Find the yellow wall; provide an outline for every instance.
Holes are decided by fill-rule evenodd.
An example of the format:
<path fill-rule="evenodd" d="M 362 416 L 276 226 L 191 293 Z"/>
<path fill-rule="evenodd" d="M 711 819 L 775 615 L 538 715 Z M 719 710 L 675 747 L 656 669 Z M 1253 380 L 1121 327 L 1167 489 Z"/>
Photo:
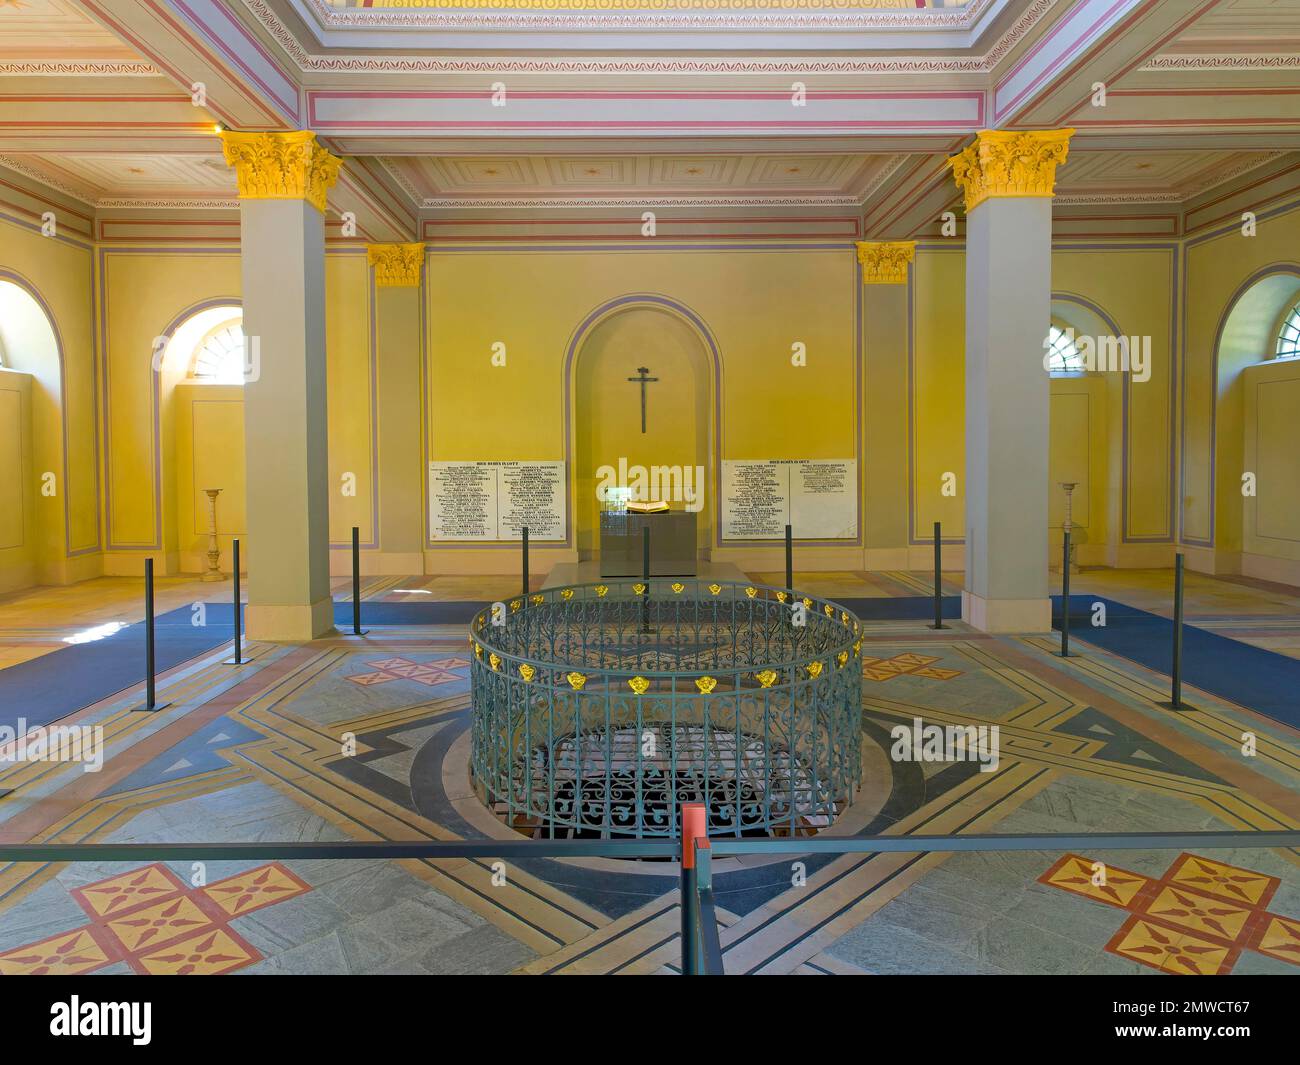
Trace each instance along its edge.
<path fill-rule="evenodd" d="M 36 529 L 37 495 L 32 449 L 32 376 L 26 373 L 0 368 L 0 470 L 6 471 L 0 478 L 0 594 L 37 583 L 37 546 Z"/>
<path fill-rule="evenodd" d="M 230 552 L 232 538 L 239 537 L 246 543 L 245 504 L 245 451 L 242 389 L 238 385 L 180 384 L 175 389 L 177 542 L 182 572 L 197 572 L 206 569 L 209 544 L 209 504 L 204 488 L 221 488 L 216 505 L 220 567 L 228 573 L 232 563 Z"/>
<path fill-rule="evenodd" d="M 578 400 L 579 374 L 565 380 L 565 359 L 580 325 L 597 307 L 639 293 L 665 297 L 680 311 L 676 326 L 642 336 L 632 326 L 661 312 L 629 312 L 586 337 L 588 355 L 618 332 L 621 359 L 649 349 L 675 331 L 707 351 L 705 334 L 682 321 L 680 313 L 698 314 L 719 352 L 702 360 L 706 379 L 691 395 L 674 395 L 667 383 L 649 386 L 650 422 L 682 445 L 683 460 L 705 448 L 712 522 L 718 458 L 860 458 L 863 510 L 859 545 L 816 556 L 823 565 L 926 566 L 931 522 L 941 520 L 949 540 L 960 540 L 964 491 L 964 257 L 960 251 L 925 245 L 917 253 L 910 286 L 862 288 L 852 249 L 431 248 L 426 261 L 423 423 L 394 422 L 387 451 L 413 460 L 401 479 L 388 478 L 377 502 L 374 290 L 363 254 L 333 249 L 326 258 L 332 540 L 339 548 L 360 528 L 372 570 L 385 549 L 376 507 L 422 536 L 428 459 L 558 459 L 591 463 L 579 446 L 579 426 L 564 424 Z M 91 250 L 0 220 L 1 266 L 27 278 L 51 308 L 66 358 L 53 391 L 36 378 L 29 427 L 10 428 L 0 448 L 30 448 L 36 475 L 48 465 L 62 481 L 64 400 L 66 386 L 68 469 L 66 538 L 62 500 L 33 499 L 38 550 L 0 546 L 0 588 L 92 575 L 100 570 L 98 500 L 103 502 L 107 572 L 138 573 L 146 554 L 161 559 L 165 571 L 200 569 L 207 548 L 202 488 L 218 478 L 224 567 L 231 535 L 242 530 L 239 390 L 180 385 L 186 367 L 169 362 L 155 386 L 152 343 L 185 310 L 224 297 L 238 299 L 239 256 L 233 248 L 104 246 L 94 301 Z M 1152 337 L 1154 363 L 1151 381 L 1127 383 L 1113 373 L 1057 380 L 1052 385 L 1052 524 L 1059 526 L 1062 499 L 1056 480 L 1080 480 L 1074 521 L 1085 546 L 1082 562 L 1120 565 L 1168 564 L 1180 502 L 1171 489 L 1170 468 L 1183 473 L 1181 509 L 1184 542 L 1208 542 L 1213 514 L 1216 552 L 1191 564 L 1231 570 L 1244 556 L 1293 562 L 1287 506 L 1270 500 L 1245 504 L 1239 490 L 1241 472 L 1285 450 L 1274 397 L 1292 398 L 1284 380 L 1259 377 L 1264 392 L 1247 397 L 1241 361 L 1214 362 L 1215 337 L 1233 294 L 1256 272 L 1300 246 L 1300 210 L 1261 221 L 1258 236 L 1232 232 L 1185 246 L 1186 305 L 1177 316 L 1175 286 L 1184 249 L 1136 244 L 1059 244 L 1053 258 L 1053 291 L 1079 301 L 1079 331 L 1100 329 L 1098 313 L 1124 334 Z M 599 387 L 600 425 L 591 429 L 606 435 L 639 419 L 636 384 L 619 391 L 618 373 Z M 425 546 L 429 570 L 482 572 L 509 555 Z M 570 512 L 577 525 L 591 524 L 590 482 L 575 467 Z M 384 326 L 388 338 L 414 338 L 414 303 Z M 1185 313 L 1186 374 L 1174 378 L 1173 327 Z M 763 546 L 726 548 L 740 562 L 772 561 L 772 549 Z M 958 474 L 956 498 L 940 492 L 943 473 Z M 103 342 L 96 368 L 93 323 L 102 318 Z M 807 366 L 793 367 L 791 345 L 804 344 Z M 506 344 L 507 366 L 493 367 L 494 344 Z M 421 382 L 385 380 L 408 396 Z M 394 359 L 405 377 L 418 377 L 415 366 Z M 354 475 L 355 495 L 344 494 L 345 475 Z M 408 539 L 399 565 L 413 561 Z"/>
<path fill-rule="evenodd" d="M 1244 431 L 1243 448 L 1246 468 L 1256 473 L 1255 495 L 1243 498 L 1244 524 L 1243 545 L 1247 563 L 1243 568 L 1257 577 L 1293 582 L 1300 571 L 1300 448 L 1296 447 L 1296 423 L 1300 408 L 1300 360 L 1290 359 L 1250 367 L 1242 373 L 1244 398 Z"/>
<path fill-rule="evenodd" d="M 243 474 L 242 437 L 238 464 L 227 446 L 237 426 L 242 434 L 242 414 L 227 406 L 194 407 L 200 399 L 242 404 L 239 390 L 210 385 L 184 385 L 188 353 L 168 353 L 156 383 L 152 367 L 154 343 L 189 310 L 224 300 L 239 301 L 241 283 L 238 250 L 197 249 L 107 248 L 104 253 L 100 298 L 105 324 L 108 389 L 105 406 L 108 551 L 105 562 L 107 573 L 139 573 L 145 557 L 154 556 L 163 572 L 194 571 L 206 566 L 206 513 L 195 504 L 206 506 L 205 487 L 223 487 L 218 507 L 223 567 L 229 567 L 229 538 L 243 526 Z M 331 541 L 350 544 L 350 527 L 360 525 L 362 542 L 373 541 L 373 500 L 369 272 L 363 253 L 337 252 L 326 256 L 326 324 L 328 376 Z M 355 495 L 345 494 L 344 474 L 355 476 Z M 255 460 L 273 461 L 275 456 L 248 456 Z"/>
<path fill-rule="evenodd" d="M 432 251 L 427 258 L 429 458 L 436 460 L 563 460 L 575 461 L 573 426 L 565 427 L 565 397 L 573 398 L 574 380 L 565 380 L 565 357 L 576 330 L 594 310 L 621 297 L 644 293 L 665 297 L 699 317 L 715 340 L 720 361 L 722 409 L 710 485 L 715 481 L 717 459 L 802 458 L 854 458 L 857 452 L 856 335 L 857 278 L 854 248 L 842 245 L 813 250 L 657 250 L 649 245 L 629 250 Z M 639 389 L 628 382 L 613 417 L 639 420 Z M 694 403 L 694 397 L 675 397 L 667 385 L 649 386 L 650 411 L 665 403 Z M 454 555 L 460 564 L 494 565 L 491 549 L 475 553 L 458 544 Z M 793 344 L 805 344 L 807 366 L 791 365 Z M 506 345 L 506 366 L 492 366 L 493 344 Z M 432 549 L 428 565 L 438 570 L 441 547 Z M 716 491 L 705 503 L 713 509 Z"/>
<path fill-rule="evenodd" d="M 14 367 L 33 376 L 30 400 L 32 470 L 38 481 L 45 472 L 54 474 L 52 495 L 38 494 L 34 502 L 36 514 L 34 561 L 37 582 L 64 583 L 99 573 L 99 536 L 96 419 L 96 374 L 90 297 L 92 262 L 89 246 L 60 236 L 42 236 L 39 229 L 0 218 L 0 271 L 12 273 L 45 304 L 62 351 L 62 366 L 43 353 L 28 365 L 29 352 L 9 352 Z M 0 585 L 21 586 L 21 572 L 5 573 L 12 560 L 0 555 Z"/>
<path fill-rule="evenodd" d="M 1245 369 L 1272 356 L 1276 319 L 1286 301 L 1300 292 L 1300 277 L 1291 283 L 1284 276 L 1275 297 L 1251 330 L 1258 341 L 1253 347 L 1220 339 L 1231 308 L 1251 278 L 1282 265 L 1300 272 L 1300 207 L 1258 219 L 1256 235 L 1246 237 L 1237 226 L 1188 244 L 1186 255 L 1187 288 L 1186 309 L 1183 486 L 1185 501 L 1183 533 L 1195 565 L 1213 572 L 1252 572 L 1251 554 L 1268 559 L 1293 558 L 1280 543 L 1256 539 L 1246 545 L 1241 476 L 1251 471 L 1244 452 L 1246 439 L 1270 439 L 1246 419 Z M 1282 573 L 1277 566 L 1265 560 L 1257 575 Z M 1300 569 L 1289 569 L 1289 580 L 1300 580 Z"/>

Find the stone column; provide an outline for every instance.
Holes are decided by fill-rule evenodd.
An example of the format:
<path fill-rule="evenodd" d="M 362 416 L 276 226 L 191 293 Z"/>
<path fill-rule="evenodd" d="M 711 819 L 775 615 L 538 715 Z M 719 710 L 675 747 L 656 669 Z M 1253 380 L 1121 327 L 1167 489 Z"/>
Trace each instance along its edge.
<path fill-rule="evenodd" d="M 236 169 L 241 205 L 242 294 L 246 337 L 245 428 L 249 570 L 246 624 L 250 640 L 306 641 L 334 630 L 329 571 L 326 375 L 324 299 L 324 214 L 327 190 L 336 181 L 340 160 L 318 145 L 313 132 L 250 133 L 222 132 L 225 161 Z"/>
<path fill-rule="evenodd" d="M 421 334 L 421 302 L 424 296 L 421 274 L 425 250 L 424 243 L 368 244 L 368 262 L 374 267 L 376 331 L 378 373 L 377 390 L 379 467 L 379 553 L 370 571 L 393 574 L 423 574 L 422 486 L 424 475 L 421 441 L 421 365 L 423 341 Z"/>
<path fill-rule="evenodd" d="M 907 382 L 908 264 L 914 260 L 916 241 L 857 242 L 857 255 L 863 283 L 864 375 L 864 429 L 862 474 L 864 567 L 870 570 L 909 569 L 907 498 Z"/>
<path fill-rule="evenodd" d="M 965 385 L 966 397 L 966 554 L 963 620 L 988 632 L 1043 632 L 1051 629 L 1048 563 L 1048 521 L 1049 377 L 1043 363 L 1050 312 L 1051 272 L 1051 203 L 1057 166 L 1065 162 L 1072 129 L 1028 132 L 980 131 L 974 144 L 948 160 L 957 183 L 964 193 L 967 216 Z"/>

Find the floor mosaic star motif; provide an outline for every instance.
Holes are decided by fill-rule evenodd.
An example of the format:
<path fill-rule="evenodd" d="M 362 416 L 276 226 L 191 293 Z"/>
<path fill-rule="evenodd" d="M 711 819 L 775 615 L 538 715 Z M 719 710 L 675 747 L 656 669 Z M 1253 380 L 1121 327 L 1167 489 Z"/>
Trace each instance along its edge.
<path fill-rule="evenodd" d="M 1184 852 L 1159 881 L 1110 865 L 1100 877 L 1092 859 L 1068 854 L 1039 877 L 1040 882 L 1122 910 L 1130 914 L 1105 948 L 1107 952 L 1161 971 L 1187 975 L 1217 975 L 1229 973 L 1245 949 L 1300 966 L 1300 922 L 1265 909 L 1281 882 L 1278 878 Z"/>
<path fill-rule="evenodd" d="M 72 890 L 73 897 L 90 918 L 92 923 L 0 954 L 0 975 L 67 975 L 88 973 L 123 960 L 137 973 L 151 975 L 212 975 L 230 972 L 262 960 L 262 954 L 228 925 L 234 919 L 311 890 L 309 885 L 278 863 L 261 866 L 203 887 L 192 888 L 160 862 Z"/>
<path fill-rule="evenodd" d="M 446 658 L 433 663 L 417 663 L 401 657 L 392 657 L 364 663 L 372 668 L 369 672 L 351 674 L 346 679 L 359 685 L 366 686 L 386 683 L 401 679 L 410 680 L 429 686 L 465 679 L 463 675 L 454 671 L 467 668 L 470 664 L 468 660 L 461 658 Z"/>
<path fill-rule="evenodd" d="M 961 671 L 933 667 L 932 663 L 939 661 L 939 657 L 910 653 L 903 653 L 887 659 L 879 659 L 863 656 L 863 674 L 866 679 L 879 682 L 883 682 L 902 675 L 909 675 L 940 680 L 948 680 L 961 676 Z"/>

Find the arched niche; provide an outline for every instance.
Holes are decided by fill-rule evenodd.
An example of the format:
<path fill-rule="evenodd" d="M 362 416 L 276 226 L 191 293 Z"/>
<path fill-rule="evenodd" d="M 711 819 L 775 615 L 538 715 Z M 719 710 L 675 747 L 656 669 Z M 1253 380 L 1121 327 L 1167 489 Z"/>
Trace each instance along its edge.
<path fill-rule="evenodd" d="M 1282 317 L 1300 299 L 1300 263 L 1278 262 L 1255 271 L 1239 285 L 1221 315 L 1216 335 L 1213 357 L 1216 403 L 1214 414 L 1212 441 L 1215 470 L 1215 547 L 1232 553 L 1242 549 L 1244 499 L 1240 485 L 1244 470 L 1246 421 L 1243 370 L 1272 358 Z"/>
<path fill-rule="evenodd" d="M 54 315 L 35 286 L 16 271 L 0 270 L 0 351 L 6 376 L 0 405 L 0 467 L 18 474 L 0 478 L 0 590 L 9 590 L 37 583 L 63 583 L 62 566 L 69 553 L 69 506 L 63 346 Z"/>
<path fill-rule="evenodd" d="M 654 293 L 621 297 L 593 310 L 574 333 L 565 363 L 571 410 L 573 513 L 575 540 L 580 559 L 595 558 L 598 547 L 598 475 L 602 467 L 665 467 L 691 470 L 692 486 L 698 492 L 698 470 L 703 472 L 703 497 L 697 520 L 697 549 L 706 549 L 713 535 L 715 478 L 716 403 L 719 360 L 716 344 L 700 317 L 680 302 Z M 647 417 L 645 434 L 641 432 L 641 389 L 634 379 L 643 365 L 656 380 L 646 386 Z"/>
<path fill-rule="evenodd" d="M 236 297 L 212 297 L 177 312 L 157 336 L 152 377 L 157 421 L 155 440 L 157 468 L 161 471 L 160 532 L 170 570 L 191 573 L 207 569 L 209 503 L 205 488 L 222 489 L 216 503 L 221 571 L 229 573 L 231 540 L 245 532 L 245 463 L 242 383 L 229 380 L 207 381 L 192 376 L 196 353 L 213 332 L 234 321 L 242 321 L 242 304 Z"/>
<path fill-rule="evenodd" d="M 1049 469 L 1049 524 L 1051 528 L 1052 568 L 1060 569 L 1065 492 L 1061 486 L 1066 481 L 1079 484 L 1073 493 L 1072 536 L 1075 562 L 1084 565 L 1114 564 L 1122 534 L 1125 481 L 1122 470 L 1122 427 L 1123 391 L 1127 374 L 1095 372 L 1054 376 L 1051 382 L 1051 411 Z M 1124 336 L 1116 320 L 1095 301 L 1073 292 L 1054 291 L 1051 300 L 1051 321 L 1072 329 L 1077 337 Z"/>

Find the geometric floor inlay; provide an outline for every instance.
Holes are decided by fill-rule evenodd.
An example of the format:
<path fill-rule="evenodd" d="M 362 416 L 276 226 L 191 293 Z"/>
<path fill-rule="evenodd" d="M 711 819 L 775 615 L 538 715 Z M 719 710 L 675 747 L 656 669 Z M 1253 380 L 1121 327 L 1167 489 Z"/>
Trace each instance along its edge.
<path fill-rule="evenodd" d="M 72 890 L 71 894 L 91 919 L 89 924 L 0 954 L 0 975 L 80 974 L 124 960 L 139 974 L 211 975 L 231 972 L 263 959 L 259 951 L 228 926 L 229 920 L 312 890 L 308 885 L 279 863 L 257 867 L 200 888 L 192 888 L 160 862 Z"/>
<path fill-rule="evenodd" d="M 397 656 L 365 663 L 373 668 L 372 672 L 349 675 L 346 679 L 363 686 L 381 684 L 400 679 L 412 680 L 430 686 L 466 679 L 452 671 L 470 666 L 469 661 L 461 658 L 452 658 L 433 663 L 419 664 Z"/>
<path fill-rule="evenodd" d="M 1159 881 L 1113 866 L 1094 871 L 1094 861 L 1078 855 L 1066 855 L 1039 877 L 1040 882 L 1125 911 L 1130 914 L 1104 950 L 1163 972 L 1189 975 L 1215 975 L 1229 973 L 1245 949 L 1300 966 L 1300 922 L 1265 910 L 1281 882 L 1275 877 L 1186 853 L 1179 856 Z"/>
<path fill-rule="evenodd" d="M 883 682 L 901 675 L 909 675 L 942 680 L 949 680 L 962 675 L 961 671 L 931 667 L 931 663 L 939 661 L 938 657 L 922 655 L 914 653 L 903 653 L 888 659 L 879 659 L 863 656 L 863 677 L 874 681 Z"/>

